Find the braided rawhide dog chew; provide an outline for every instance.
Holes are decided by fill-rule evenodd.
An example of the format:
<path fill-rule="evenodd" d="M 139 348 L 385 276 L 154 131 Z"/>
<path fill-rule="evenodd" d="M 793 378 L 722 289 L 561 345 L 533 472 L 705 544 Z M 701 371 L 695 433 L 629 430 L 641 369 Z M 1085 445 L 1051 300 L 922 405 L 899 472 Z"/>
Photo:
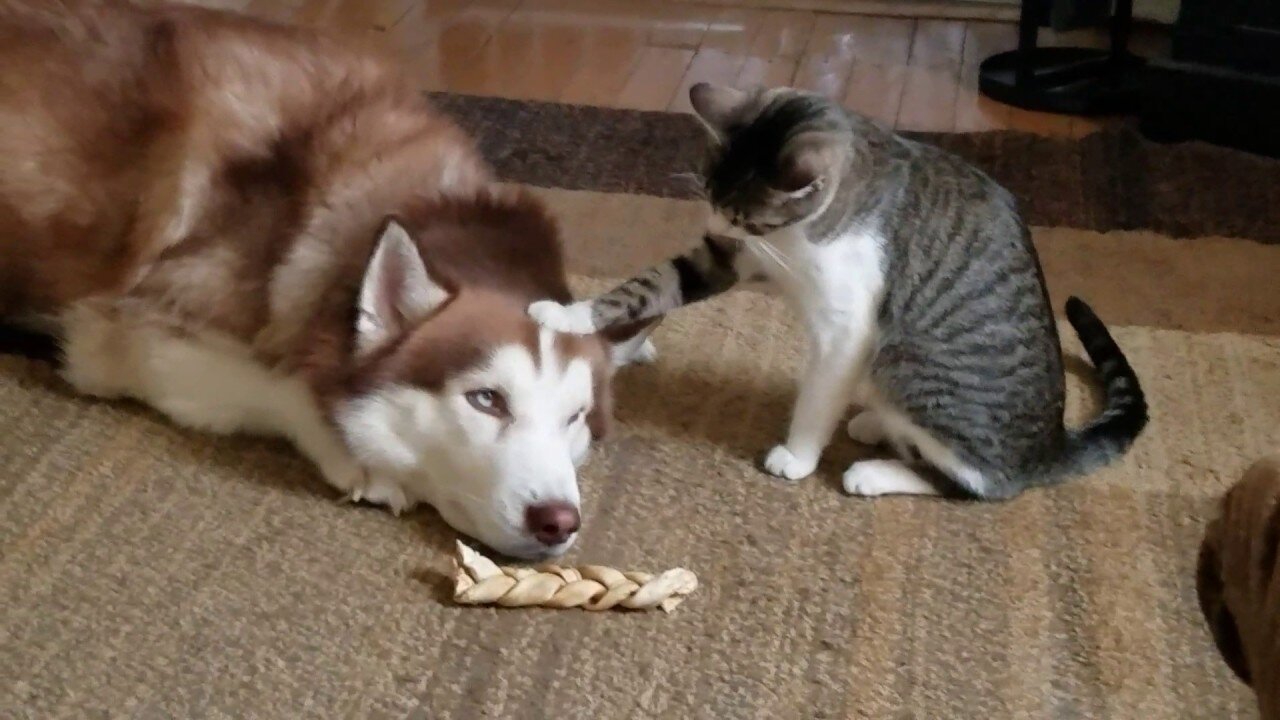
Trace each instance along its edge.
<path fill-rule="evenodd" d="M 570 569 L 550 564 L 530 568 L 501 567 L 459 540 L 454 565 L 454 600 L 460 604 L 517 607 L 582 608 L 593 611 L 615 609 L 650 610 L 658 607 L 669 613 L 697 587 L 696 574 L 683 568 L 672 569 L 657 575 L 639 572 L 625 572 L 606 567 L 590 565 Z"/>

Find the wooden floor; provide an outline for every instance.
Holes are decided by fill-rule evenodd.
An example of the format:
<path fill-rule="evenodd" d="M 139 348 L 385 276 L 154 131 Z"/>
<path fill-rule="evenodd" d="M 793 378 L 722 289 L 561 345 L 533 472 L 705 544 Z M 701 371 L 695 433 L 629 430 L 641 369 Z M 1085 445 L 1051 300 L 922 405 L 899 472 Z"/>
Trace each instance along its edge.
<path fill-rule="evenodd" d="M 651 110 L 687 111 L 687 89 L 698 80 L 747 85 L 792 85 L 820 92 L 901 130 L 966 131 L 1009 128 L 1056 135 L 1083 135 L 1099 127 L 1096 121 L 1030 112 L 995 103 L 977 93 L 977 66 L 987 55 L 1015 47 L 1016 26 L 1003 23 L 878 17 L 861 15 L 733 8 L 644 0 L 189 0 L 203 5 L 236 9 L 254 14 L 356 34 L 395 49 L 417 73 L 425 89 Z M 1103 38 L 1088 36 L 1057 37 L 1045 31 L 1046 43 L 1099 44 Z M 1139 45 L 1159 51 L 1160 37 L 1139 37 Z"/>

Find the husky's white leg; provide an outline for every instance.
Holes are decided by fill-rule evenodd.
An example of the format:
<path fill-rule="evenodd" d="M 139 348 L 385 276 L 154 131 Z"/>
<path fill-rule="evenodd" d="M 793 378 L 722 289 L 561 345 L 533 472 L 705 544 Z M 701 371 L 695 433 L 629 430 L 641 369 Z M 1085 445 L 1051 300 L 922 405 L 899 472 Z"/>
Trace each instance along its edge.
<path fill-rule="evenodd" d="M 120 322 L 112 310 L 87 302 L 76 305 L 64 313 L 60 321 L 63 357 L 62 377 L 80 393 L 101 398 L 118 398 L 132 395 L 138 384 L 137 365 L 127 326 Z"/>
<path fill-rule="evenodd" d="M 287 438 L 315 465 L 328 484 L 353 499 L 384 505 L 398 513 L 413 505 L 396 481 L 368 474 L 350 453 L 339 434 L 325 416 L 310 387 L 299 378 L 272 371 L 250 357 L 244 350 L 220 339 L 173 333 L 161 325 L 150 325 L 98 307 L 83 304 L 69 311 L 64 319 L 64 376 L 78 391 L 101 397 L 132 397 L 148 403 L 181 425 L 222 434 L 241 432 Z"/>

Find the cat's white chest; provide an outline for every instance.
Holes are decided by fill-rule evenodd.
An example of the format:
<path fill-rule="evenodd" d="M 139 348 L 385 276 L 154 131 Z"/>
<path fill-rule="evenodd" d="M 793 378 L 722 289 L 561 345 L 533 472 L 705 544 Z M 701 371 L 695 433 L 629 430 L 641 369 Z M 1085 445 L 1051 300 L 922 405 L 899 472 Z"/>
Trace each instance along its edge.
<path fill-rule="evenodd" d="M 884 288 L 882 241 L 877 234 L 857 230 L 823 243 L 809 242 L 800 231 L 788 230 L 748 242 L 749 247 L 771 279 L 811 326 L 828 322 L 845 322 L 850 314 L 865 316 L 879 300 Z"/>

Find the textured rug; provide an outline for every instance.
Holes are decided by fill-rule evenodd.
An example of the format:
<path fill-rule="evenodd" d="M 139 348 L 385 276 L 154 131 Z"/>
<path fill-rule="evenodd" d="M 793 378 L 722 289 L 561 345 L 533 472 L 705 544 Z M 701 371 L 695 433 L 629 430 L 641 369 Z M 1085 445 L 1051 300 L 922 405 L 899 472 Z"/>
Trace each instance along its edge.
<path fill-rule="evenodd" d="M 275 442 L 210 437 L 177 429 L 138 406 L 85 401 L 67 394 L 43 363 L 0 357 L 0 718 L 262 718 L 974 718 L 1226 719 L 1254 717 L 1250 697 L 1218 657 L 1196 607 L 1193 564 L 1214 499 L 1254 457 L 1273 449 L 1280 418 L 1280 248 L 1276 237 L 1280 166 L 1205 146 L 1156 147 L 1122 131 L 1069 142 L 1003 133 L 938 139 L 993 171 L 1027 202 L 1055 305 L 1080 293 L 1110 322 L 1147 388 L 1154 421 L 1127 459 L 1093 476 L 996 506 L 901 498 L 869 501 L 844 497 L 838 475 L 862 450 L 838 439 L 815 478 L 782 485 L 757 470 L 758 457 L 784 429 L 802 345 L 777 300 L 743 291 L 672 317 L 657 332 L 660 362 L 621 374 L 618 429 L 583 470 L 586 528 L 570 559 L 649 570 L 681 565 L 697 570 L 704 586 L 672 615 L 464 609 L 449 605 L 445 576 L 453 535 L 429 509 L 399 520 L 380 510 L 340 506 L 300 459 Z M 688 170 L 700 150 L 699 131 L 687 117 L 456 98 L 440 100 L 476 133 L 504 178 L 535 185 L 562 220 L 580 286 L 592 290 L 691 241 L 705 211 L 671 175 Z M 1072 361 L 1070 417 L 1087 417 L 1096 403 L 1083 363 Z"/>

